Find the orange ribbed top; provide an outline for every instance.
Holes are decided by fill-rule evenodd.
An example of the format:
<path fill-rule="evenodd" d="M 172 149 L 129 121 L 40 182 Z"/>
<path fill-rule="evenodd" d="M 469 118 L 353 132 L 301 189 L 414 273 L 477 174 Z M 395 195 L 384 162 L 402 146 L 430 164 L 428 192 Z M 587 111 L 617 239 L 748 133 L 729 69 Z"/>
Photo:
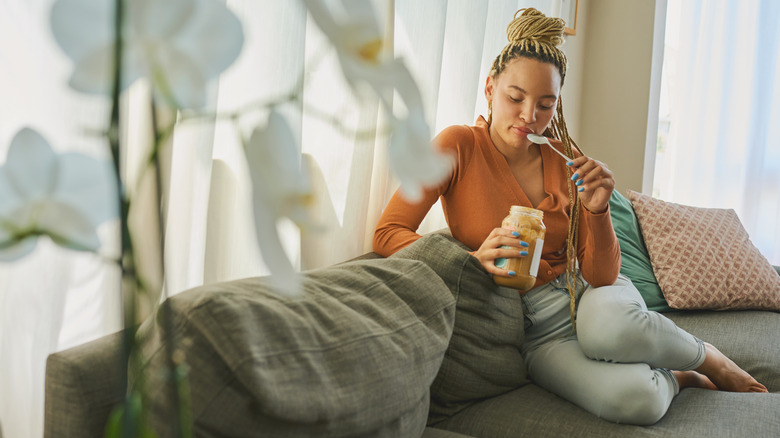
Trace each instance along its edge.
<path fill-rule="evenodd" d="M 571 182 L 561 157 L 545 146 L 541 147 L 546 197 L 539 205 L 532 205 L 513 175 L 505 158 L 493 144 L 489 136 L 487 122 L 480 116 L 475 126 L 458 125 L 445 128 L 433 141 L 442 149 L 456 155 L 456 165 L 449 179 L 437 187 L 425 190 L 421 200 L 414 204 L 407 202 L 398 191 L 392 197 L 378 223 L 373 242 L 374 251 L 386 257 L 407 246 L 421 237 L 416 231 L 424 217 L 439 198 L 452 235 L 473 250 L 478 249 L 493 228 L 498 228 L 512 205 L 520 205 L 542 210 L 547 229 L 536 286 L 547 283 L 566 270 L 566 241 L 568 234 L 568 217 L 569 203 L 567 183 Z M 593 214 L 581 207 L 578 249 L 578 262 L 585 280 L 595 287 L 613 284 L 617 277 L 620 267 L 620 250 L 611 222 L 609 210 L 599 214 Z M 554 146 L 561 149 L 560 142 L 553 142 Z"/>

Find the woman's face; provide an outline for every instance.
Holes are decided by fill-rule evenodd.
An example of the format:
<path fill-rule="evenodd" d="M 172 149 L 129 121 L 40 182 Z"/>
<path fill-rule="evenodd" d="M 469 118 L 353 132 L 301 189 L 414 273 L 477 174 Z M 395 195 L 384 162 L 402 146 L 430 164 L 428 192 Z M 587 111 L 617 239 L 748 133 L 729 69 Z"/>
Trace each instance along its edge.
<path fill-rule="evenodd" d="M 488 102 L 492 102 L 492 120 L 490 128 L 491 140 L 503 151 L 523 147 L 527 148 L 531 143 L 527 138 L 527 134 L 532 133 L 541 135 L 549 125 L 555 113 L 561 86 L 560 74 L 554 65 L 529 58 L 519 57 L 509 61 L 503 72 L 495 78 L 488 76 L 485 91 Z"/>

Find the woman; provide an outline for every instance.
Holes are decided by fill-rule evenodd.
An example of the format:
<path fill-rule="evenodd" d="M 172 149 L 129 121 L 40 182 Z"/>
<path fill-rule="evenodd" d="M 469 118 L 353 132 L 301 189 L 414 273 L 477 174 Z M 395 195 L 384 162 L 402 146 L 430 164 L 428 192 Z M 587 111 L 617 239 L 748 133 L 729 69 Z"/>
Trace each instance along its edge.
<path fill-rule="evenodd" d="M 526 335 L 522 351 L 531 377 L 538 385 L 609 421 L 642 425 L 653 424 L 663 416 L 680 388 L 692 386 L 733 391 L 766 392 L 766 388 L 711 345 L 700 341 L 657 312 L 648 311 L 639 293 L 627 278 L 620 276 L 620 250 L 610 219 L 609 202 L 615 183 L 612 172 L 603 163 L 583 155 L 569 136 L 563 119 L 560 92 L 566 74 L 566 58 L 558 46 L 563 42 L 563 23 L 560 19 L 547 17 L 534 9 L 521 9 L 507 28 L 509 43 L 495 59 L 484 89 L 488 105 L 488 119 L 479 118 L 475 126 L 453 126 L 442 131 L 434 142 L 457 157 L 450 179 L 438 187 L 426 190 L 421 201 L 411 204 L 395 193 L 381 218 L 374 237 L 374 252 L 387 256 L 421 238 L 415 231 L 433 204 L 440 198 L 452 235 L 471 248 L 485 270 L 495 276 L 511 277 L 515 273 L 495 266 L 496 258 L 527 257 L 526 244 L 510 231 L 498 227 L 512 204 L 542 209 L 547 230 L 535 287 L 523 295 Z M 558 139 L 552 145 L 571 158 L 568 163 L 546 145 L 533 144 L 527 136 L 531 133 Z"/>

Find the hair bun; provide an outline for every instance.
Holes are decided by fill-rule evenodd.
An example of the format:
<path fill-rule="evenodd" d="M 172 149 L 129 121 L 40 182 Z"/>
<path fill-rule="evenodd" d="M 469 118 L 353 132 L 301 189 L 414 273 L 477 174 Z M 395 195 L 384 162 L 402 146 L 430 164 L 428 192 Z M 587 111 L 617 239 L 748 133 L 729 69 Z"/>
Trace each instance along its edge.
<path fill-rule="evenodd" d="M 515 14 L 514 19 L 510 22 L 507 28 L 507 36 L 509 43 L 517 43 L 524 40 L 532 40 L 551 45 L 555 47 L 562 45 L 565 23 L 564 19 L 546 16 L 535 8 L 525 8 L 518 10 Z"/>

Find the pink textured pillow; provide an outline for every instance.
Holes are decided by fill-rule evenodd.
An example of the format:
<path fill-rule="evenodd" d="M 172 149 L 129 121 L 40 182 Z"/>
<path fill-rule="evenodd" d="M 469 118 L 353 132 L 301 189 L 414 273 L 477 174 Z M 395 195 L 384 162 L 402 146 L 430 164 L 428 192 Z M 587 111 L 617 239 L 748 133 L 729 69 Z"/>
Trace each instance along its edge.
<path fill-rule="evenodd" d="M 698 208 L 663 201 L 629 190 L 629 197 L 632 203 L 647 247 L 654 273 L 664 296 L 670 307 L 678 309 L 755 309 L 780 310 L 780 277 L 768 261 L 752 243 L 734 210 L 724 209 Z"/>

